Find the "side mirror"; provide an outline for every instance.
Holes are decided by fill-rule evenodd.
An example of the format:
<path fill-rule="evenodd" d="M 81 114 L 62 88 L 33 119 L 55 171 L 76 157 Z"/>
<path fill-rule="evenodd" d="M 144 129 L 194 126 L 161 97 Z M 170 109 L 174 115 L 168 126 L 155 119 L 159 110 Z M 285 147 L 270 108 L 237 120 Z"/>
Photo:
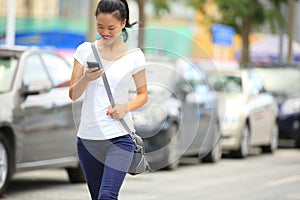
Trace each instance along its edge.
<path fill-rule="evenodd" d="M 51 83 L 50 81 L 38 80 L 33 80 L 35 81 L 31 81 L 28 86 L 24 93 L 26 95 L 24 96 L 32 95 L 36 95 L 49 92 L 51 88 Z"/>

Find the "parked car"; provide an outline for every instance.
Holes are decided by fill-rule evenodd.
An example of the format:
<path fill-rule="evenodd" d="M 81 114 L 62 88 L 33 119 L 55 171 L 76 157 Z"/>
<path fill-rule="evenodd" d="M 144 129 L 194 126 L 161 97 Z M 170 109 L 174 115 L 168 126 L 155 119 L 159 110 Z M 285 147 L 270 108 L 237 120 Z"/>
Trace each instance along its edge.
<path fill-rule="evenodd" d="M 76 133 L 72 111 L 72 103 L 68 96 L 68 89 L 71 69 L 65 60 L 53 53 L 42 49 L 19 47 L 9 48 L 1 47 L 0 50 L 0 147 L 0 193 L 3 192 L 14 173 L 21 171 L 53 167 L 66 168 L 71 182 L 80 182 L 84 181 L 84 177 L 80 168 L 76 153 Z"/>
<path fill-rule="evenodd" d="M 147 104 L 140 109 L 132 113 L 136 130 L 139 135 L 144 139 L 146 155 L 152 169 L 156 170 L 164 168 L 173 170 L 178 167 L 180 156 L 188 156 L 197 155 L 202 160 L 210 162 L 216 162 L 220 160 L 222 151 L 219 142 L 220 134 L 217 107 L 217 99 L 206 83 L 205 73 L 198 67 L 187 61 L 177 62 L 175 59 L 163 57 L 147 57 L 147 64 L 146 69 L 149 98 Z"/>
<path fill-rule="evenodd" d="M 243 158 L 247 157 L 251 146 L 257 146 L 262 148 L 263 152 L 273 152 L 277 149 L 278 143 L 278 123 L 277 125 L 278 110 L 275 99 L 268 93 L 264 89 L 263 82 L 255 73 L 245 70 L 231 70 L 221 69 L 216 72 L 212 72 L 209 77 L 209 81 L 216 91 L 218 91 L 219 101 L 219 115 L 221 123 L 222 141 L 222 148 L 224 153 L 231 153 L 238 157 Z"/>
<path fill-rule="evenodd" d="M 295 140 L 297 148 L 300 148 L 300 68 L 293 66 L 269 66 L 267 67 L 256 67 L 250 69 L 262 78 L 265 86 L 266 91 L 272 93 L 278 105 L 279 111 L 278 125 L 279 127 L 279 139 L 290 139 Z"/>

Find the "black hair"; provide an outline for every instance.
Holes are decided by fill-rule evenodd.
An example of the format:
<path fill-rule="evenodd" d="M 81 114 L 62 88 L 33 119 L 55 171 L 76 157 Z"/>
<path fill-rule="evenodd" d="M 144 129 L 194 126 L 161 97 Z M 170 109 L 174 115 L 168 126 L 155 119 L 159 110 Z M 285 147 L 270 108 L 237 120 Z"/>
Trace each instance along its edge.
<path fill-rule="evenodd" d="M 125 35 L 125 40 L 126 42 L 128 38 L 128 34 L 126 28 L 129 28 L 136 24 L 137 22 L 130 24 L 129 17 L 129 8 L 128 4 L 126 0 L 100 0 L 100 1 L 97 6 L 97 8 L 95 14 L 96 18 L 99 14 L 103 13 L 106 14 L 113 14 L 116 18 L 122 22 L 126 19 L 126 22 L 125 27 L 122 31 Z"/>

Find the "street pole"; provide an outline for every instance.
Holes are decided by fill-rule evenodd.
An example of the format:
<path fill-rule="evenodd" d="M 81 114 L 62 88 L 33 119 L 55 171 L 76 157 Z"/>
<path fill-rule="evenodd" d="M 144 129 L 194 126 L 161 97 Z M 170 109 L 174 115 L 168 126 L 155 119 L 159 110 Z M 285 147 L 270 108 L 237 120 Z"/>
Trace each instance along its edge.
<path fill-rule="evenodd" d="M 16 18 L 15 10 L 16 6 L 15 5 L 15 0 L 8 0 L 7 7 L 7 13 L 8 11 L 7 18 L 6 36 L 6 44 L 7 46 L 11 46 L 15 45 L 15 16 Z"/>
<path fill-rule="evenodd" d="M 288 48 L 288 64 L 293 64 L 294 60 L 293 55 L 293 49 L 292 51 L 293 45 L 294 36 L 295 30 L 295 19 L 296 5 L 296 1 L 294 0 L 290 0 L 288 1 L 289 7 L 289 24 L 288 33 L 289 37 Z"/>

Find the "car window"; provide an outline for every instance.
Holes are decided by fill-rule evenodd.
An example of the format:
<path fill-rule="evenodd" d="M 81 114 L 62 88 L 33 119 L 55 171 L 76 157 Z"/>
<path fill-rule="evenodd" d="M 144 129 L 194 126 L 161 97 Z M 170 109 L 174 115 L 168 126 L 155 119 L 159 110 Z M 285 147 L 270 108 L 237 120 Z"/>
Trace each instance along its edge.
<path fill-rule="evenodd" d="M 207 84 L 205 79 L 205 75 L 199 70 L 201 69 L 197 69 L 197 66 L 192 66 L 190 65 L 184 69 L 184 77 L 187 82 L 188 80 L 188 84 L 199 94 L 200 93 L 205 93 L 209 92 L 209 88 Z"/>
<path fill-rule="evenodd" d="M 24 65 L 24 70 L 23 83 L 26 87 L 27 86 L 29 85 L 31 81 L 49 81 L 49 79 L 40 56 L 36 54 L 37 55 L 32 55 L 26 58 Z"/>
<path fill-rule="evenodd" d="M 11 89 L 15 73 L 17 66 L 17 59 L 16 59 L 12 57 L 0 57 L 0 93 L 6 92 L 10 90 Z"/>
<path fill-rule="evenodd" d="M 69 86 L 69 82 L 71 75 L 71 71 L 70 67 L 66 62 L 66 61 L 59 57 L 55 55 L 51 54 L 43 54 L 41 55 L 44 63 L 45 63 L 46 67 L 47 70 L 53 83 L 54 87 L 64 87 Z"/>
<path fill-rule="evenodd" d="M 209 76 L 209 82 L 213 89 L 219 92 L 234 93 L 242 93 L 243 91 L 242 86 L 242 82 L 241 77 L 222 74 L 213 74 Z"/>
<path fill-rule="evenodd" d="M 282 92 L 286 93 L 290 93 L 299 92 L 300 90 L 300 71 L 299 69 L 287 68 L 257 68 L 252 70 L 257 74 L 257 75 L 261 77 L 264 83 L 265 89 L 270 92 L 280 93 Z"/>
<path fill-rule="evenodd" d="M 250 94 L 258 94 L 259 92 L 259 88 L 258 88 L 256 83 L 253 79 L 249 73 L 248 75 L 247 79 L 248 77 L 247 92 Z"/>
<path fill-rule="evenodd" d="M 264 91 L 264 87 L 262 79 L 254 73 L 252 72 L 249 73 L 249 78 L 251 86 L 249 86 L 254 88 L 251 90 L 255 90 L 259 92 L 259 93 L 263 93 Z"/>

